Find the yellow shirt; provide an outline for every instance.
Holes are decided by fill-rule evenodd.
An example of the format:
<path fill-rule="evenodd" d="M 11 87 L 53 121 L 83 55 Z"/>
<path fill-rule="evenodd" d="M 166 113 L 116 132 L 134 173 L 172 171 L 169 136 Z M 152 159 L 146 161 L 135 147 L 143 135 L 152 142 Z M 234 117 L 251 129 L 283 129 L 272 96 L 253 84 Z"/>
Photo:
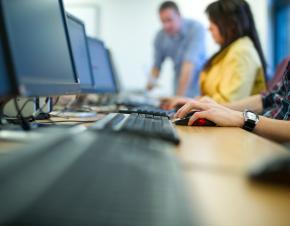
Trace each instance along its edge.
<path fill-rule="evenodd" d="M 200 80 L 201 92 L 203 96 L 208 96 L 220 103 L 226 103 L 242 99 L 251 95 L 258 94 L 266 90 L 266 83 L 264 77 L 264 73 L 261 61 L 252 41 L 248 37 L 244 37 L 237 40 L 215 57 L 210 67 L 202 72 Z"/>

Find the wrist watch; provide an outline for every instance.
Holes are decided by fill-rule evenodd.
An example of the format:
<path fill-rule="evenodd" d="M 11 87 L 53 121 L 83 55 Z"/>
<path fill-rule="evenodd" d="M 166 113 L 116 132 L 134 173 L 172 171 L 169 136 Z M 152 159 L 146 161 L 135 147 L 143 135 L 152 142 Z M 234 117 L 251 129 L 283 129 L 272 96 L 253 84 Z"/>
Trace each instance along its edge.
<path fill-rule="evenodd" d="M 259 121 L 259 116 L 255 113 L 251 111 L 246 109 L 243 113 L 244 119 L 244 124 L 242 128 L 248 131 L 252 132 Z"/>

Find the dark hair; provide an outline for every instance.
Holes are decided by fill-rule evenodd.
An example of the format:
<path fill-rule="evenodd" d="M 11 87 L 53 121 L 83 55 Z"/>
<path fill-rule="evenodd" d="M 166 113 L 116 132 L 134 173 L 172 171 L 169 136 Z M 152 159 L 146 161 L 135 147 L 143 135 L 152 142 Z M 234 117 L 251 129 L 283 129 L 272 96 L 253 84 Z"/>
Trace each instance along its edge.
<path fill-rule="evenodd" d="M 180 13 L 180 12 L 179 8 L 175 2 L 171 1 L 167 1 L 163 3 L 162 3 L 160 7 L 159 8 L 159 12 L 163 11 L 167 9 L 171 9 L 175 10 L 179 15 Z"/>
<path fill-rule="evenodd" d="M 219 0 L 212 3 L 207 7 L 206 12 L 208 15 L 210 20 L 217 25 L 221 34 L 225 41 L 221 48 L 221 50 L 217 53 L 209 60 L 205 66 L 205 69 L 209 67 L 216 56 L 232 43 L 238 39 L 242 37 L 248 36 L 252 41 L 259 55 L 265 74 L 267 65 L 258 35 L 258 33 L 255 25 L 254 18 L 249 5 L 245 0 Z"/>

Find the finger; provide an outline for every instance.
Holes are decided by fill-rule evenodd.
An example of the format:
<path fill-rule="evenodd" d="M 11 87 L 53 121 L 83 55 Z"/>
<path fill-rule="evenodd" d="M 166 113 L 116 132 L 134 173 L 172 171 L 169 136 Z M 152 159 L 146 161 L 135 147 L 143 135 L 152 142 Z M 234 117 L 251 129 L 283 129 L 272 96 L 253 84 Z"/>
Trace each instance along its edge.
<path fill-rule="evenodd" d="M 170 98 L 166 97 L 168 98 L 162 98 L 158 99 L 160 100 L 160 106 L 163 110 L 164 109 L 168 108 L 168 103 L 169 105 Z"/>
<path fill-rule="evenodd" d="M 189 105 L 187 104 L 186 104 L 183 106 L 176 112 L 175 117 L 176 118 L 180 118 L 181 112 L 185 111 L 186 105 Z"/>
<path fill-rule="evenodd" d="M 170 110 L 170 106 L 168 102 L 167 104 L 164 105 L 164 110 Z"/>
<path fill-rule="evenodd" d="M 160 109 L 167 110 L 168 108 L 168 103 L 162 103 L 160 107 L 162 108 Z"/>
<path fill-rule="evenodd" d="M 204 97 L 200 99 L 200 102 L 207 103 L 208 103 L 212 102 L 210 98 L 206 97 Z"/>
<path fill-rule="evenodd" d="M 179 101 L 171 101 L 169 104 L 169 108 L 170 110 L 175 108 L 177 106 L 178 102 Z"/>
<path fill-rule="evenodd" d="M 209 111 L 203 111 L 199 112 L 196 112 L 190 119 L 188 123 L 188 127 L 189 126 L 193 125 L 195 121 L 202 118 L 207 119 L 209 118 Z"/>
<path fill-rule="evenodd" d="M 183 107 L 177 112 L 177 116 L 180 118 L 184 118 L 187 114 L 193 110 L 204 111 L 204 110 L 208 110 L 210 107 L 207 103 L 203 103 L 196 101 L 191 101 L 191 102 L 187 104 Z"/>
<path fill-rule="evenodd" d="M 185 104 L 182 108 L 181 107 L 177 113 L 177 117 L 180 118 L 184 118 L 188 113 L 192 111 L 193 108 L 191 103 L 189 103 Z"/>

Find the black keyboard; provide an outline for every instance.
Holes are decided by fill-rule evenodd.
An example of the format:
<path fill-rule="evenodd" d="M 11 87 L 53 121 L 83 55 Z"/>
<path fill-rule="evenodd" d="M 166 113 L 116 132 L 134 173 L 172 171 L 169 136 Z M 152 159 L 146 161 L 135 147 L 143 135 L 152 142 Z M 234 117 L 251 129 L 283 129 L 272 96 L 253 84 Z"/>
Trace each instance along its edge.
<path fill-rule="evenodd" d="M 118 100 L 116 104 L 120 106 L 124 106 L 132 108 L 147 107 L 156 107 L 160 105 L 159 100 L 155 99 L 146 98 L 142 96 L 134 98 L 125 98 L 121 100 Z"/>
<path fill-rule="evenodd" d="M 151 107 L 141 107 L 137 108 L 133 108 L 128 110 L 120 110 L 119 113 L 128 114 L 136 113 L 141 114 L 146 114 L 157 116 L 164 116 L 170 118 L 172 118 L 176 112 L 175 110 L 164 110 L 159 108 Z"/>
<path fill-rule="evenodd" d="M 175 128 L 167 116 L 160 116 L 156 115 L 144 114 L 133 113 L 129 115 L 118 113 L 113 113 L 106 116 L 103 120 L 99 121 L 92 126 L 91 129 L 103 129 L 121 132 L 129 132 L 134 133 L 148 137 L 156 138 L 171 142 L 177 146 L 180 142 L 179 137 Z"/>
<path fill-rule="evenodd" d="M 49 137 L 18 151 L 14 151 L 9 155 L 2 155 L 0 159 L 0 225 L 18 226 L 22 225 L 37 226 L 41 225 L 52 226 L 101 226 L 105 225 L 118 226 L 185 226 L 196 225 L 197 216 L 193 216 L 193 210 L 190 206 L 186 195 L 181 167 L 172 151 L 171 146 L 163 142 L 135 135 L 110 133 L 103 131 L 99 133 L 86 131 L 79 133 L 70 133 L 66 130 L 51 133 L 54 137 Z"/>
<path fill-rule="evenodd" d="M 123 101 L 119 101 L 118 100 L 117 105 L 121 106 L 132 107 L 136 108 L 134 107 L 142 107 L 144 106 L 149 107 L 153 106 L 153 105 L 141 102 L 141 103 L 133 101 L 125 100 Z"/>

